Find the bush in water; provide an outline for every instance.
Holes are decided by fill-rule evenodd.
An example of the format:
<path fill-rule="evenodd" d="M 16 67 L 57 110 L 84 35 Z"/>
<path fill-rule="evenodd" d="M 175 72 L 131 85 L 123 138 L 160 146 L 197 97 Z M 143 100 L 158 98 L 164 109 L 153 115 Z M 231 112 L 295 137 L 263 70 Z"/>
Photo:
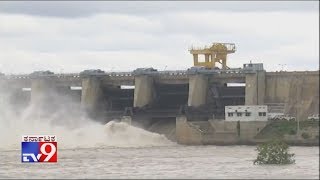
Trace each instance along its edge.
<path fill-rule="evenodd" d="M 288 153 L 289 149 L 289 146 L 284 142 L 280 140 L 275 140 L 275 139 L 268 142 L 258 145 L 258 146 L 256 150 L 258 151 L 258 155 L 256 160 L 254 160 L 254 164 L 291 164 L 295 162 L 294 158 L 293 160 L 294 154 L 290 154 Z"/>

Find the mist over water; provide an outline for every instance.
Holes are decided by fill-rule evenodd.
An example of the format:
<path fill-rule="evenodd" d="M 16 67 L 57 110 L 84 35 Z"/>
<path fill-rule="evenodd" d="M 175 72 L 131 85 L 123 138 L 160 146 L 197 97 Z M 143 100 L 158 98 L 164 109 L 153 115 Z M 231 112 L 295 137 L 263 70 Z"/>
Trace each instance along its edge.
<path fill-rule="evenodd" d="M 168 140 L 165 136 L 147 131 L 127 124 L 122 122 L 115 121 L 111 121 L 104 125 L 89 118 L 81 109 L 79 102 L 75 102 L 69 98 L 54 94 L 54 102 L 49 102 L 52 105 L 40 103 L 29 104 L 24 108 L 19 110 L 14 104 L 10 103 L 10 94 L 0 93 L 0 150 L 7 150 L 20 149 L 22 135 L 56 135 L 59 149 L 81 148 L 104 147 L 112 146 L 115 147 L 136 147 L 159 146 L 164 146 L 173 145 L 174 143 Z"/>

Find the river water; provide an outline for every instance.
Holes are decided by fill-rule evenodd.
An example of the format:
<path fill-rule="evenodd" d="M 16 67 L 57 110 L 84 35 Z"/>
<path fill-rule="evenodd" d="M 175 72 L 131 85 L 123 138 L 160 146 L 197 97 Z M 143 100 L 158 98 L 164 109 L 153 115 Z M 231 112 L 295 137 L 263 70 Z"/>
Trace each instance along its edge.
<path fill-rule="evenodd" d="M 301 179 L 315 179 L 319 178 L 319 151 L 318 147 L 292 147 L 290 151 L 296 154 L 296 163 L 291 165 L 253 165 L 252 161 L 256 155 L 254 146 L 191 146 L 172 145 L 168 146 L 146 147 L 133 148 L 135 147 L 118 148 L 116 147 L 100 148 L 88 148 L 66 149 L 58 151 L 58 163 L 27 164 L 19 162 L 21 159 L 19 150 L 5 151 L 1 151 L 0 178 L 237 178 L 246 179 L 261 178 L 268 179 L 272 178 Z"/>
<path fill-rule="evenodd" d="M 0 105 L 0 178 L 86 178 L 237 178 L 254 179 L 261 178 L 268 179 L 272 178 L 301 179 L 312 178 L 319 179 L 319 147 L 291 147 L 290 152 L 295 154 L 296 163 L 291 165 L 253 165 L 253 161 L 256 157 L 255 146 L 184 146 L 171 142 L 163 135 L 150 132 L 124 123 L 113 121 L 106 124 L 98 123 L 89 119 L 74 107 L 55 109 L 55 112 L 40 114 L 40 107 L 29 106 L 21 112 L 16 112 L 14 107 L 2 98 Z M 57 136 L 58 148 L 58 163 L 21 163 L 21 135 L 36 135 L 44 135 L 48 134 Z"/>

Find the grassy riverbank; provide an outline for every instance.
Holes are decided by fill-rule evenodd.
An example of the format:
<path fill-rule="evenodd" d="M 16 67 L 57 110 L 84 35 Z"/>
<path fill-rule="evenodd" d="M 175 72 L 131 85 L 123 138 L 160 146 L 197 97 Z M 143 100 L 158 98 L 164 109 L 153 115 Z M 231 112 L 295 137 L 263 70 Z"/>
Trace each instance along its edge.
<path fill-rule="evenodd" d="M 266 139 L 273 138 L 284 138 L 285 136 L 296 135 L 297 135 L 297 125 L 298 127 L 297 121 L 272 121 L 255 137 L 258 138 L 268 138 Z M 319 121 L 313 121 L 308 120 L 304 121 L 300 121 L 299 123 L 300 129 L 300 134 L 303 139 L 319 139 L 319 134 L 318 136 L 319 130 Z"/>

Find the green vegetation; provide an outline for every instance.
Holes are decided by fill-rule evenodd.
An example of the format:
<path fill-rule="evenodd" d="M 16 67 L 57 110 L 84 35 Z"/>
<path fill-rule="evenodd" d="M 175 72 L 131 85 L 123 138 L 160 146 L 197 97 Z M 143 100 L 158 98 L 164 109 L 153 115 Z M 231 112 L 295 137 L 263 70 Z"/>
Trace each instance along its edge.
<path fill-rule="evenodd" d="M 269 123 L 257 136 L 257 138 L 280 138 L 284 137 L 285 134 L 290 135 L 295 135 L 297 131 L 297 122 L 295 121 L 280 120 L 278 121 L 274 121 Z M 317 127 L 319 126 L 319 122 L 312 121 L 306 120 L 308 121 L 300 121 L 299 126 L 300 124 L 300 130 L 310 127 Z"/>
<path fill-rule="evenodd" d="M 268 124 L 257 136 L 258 139 L 258 137 L 263 138 L 281 138 L 286 134 L 296 135 L 297 126 L 296 122 L 289 121 L 283 120 L 278 120 L 280 121 L 275 121 Z"/>
<path fill-rule="evenodd" d="M 291 164 L 295 162 L 294 158 L 293 160 L 294 154 L 290 154 L 288 153 L 289 149 L 289 146 L 284 142 L 277 139 L 274 139 L 270 141 L 259 145 L 258 146 L 256 150 L 258 153 L 257 159 L 254 160 L 254 164 Z"/>
<path fill-rule="evenodd" d="M 295 135 L 296 134 L 296 130 L 292 130 L 294 129 L 290 130 L 289 134 L 291 135 Z"/>
<path fill-rule="evenodd" d="M 311 138 L 310 137 L 310 135 L 309 134 L 304 132 L 304 133 L 301 134 L 301 136 L 305 139 Z"/>
<path fill-rule="evenodd" d="M 309 127 L 319 127 L 319 121 L 305 120 L 307 121 L 300 121 L 300 128 L 303 129 Z"/>

